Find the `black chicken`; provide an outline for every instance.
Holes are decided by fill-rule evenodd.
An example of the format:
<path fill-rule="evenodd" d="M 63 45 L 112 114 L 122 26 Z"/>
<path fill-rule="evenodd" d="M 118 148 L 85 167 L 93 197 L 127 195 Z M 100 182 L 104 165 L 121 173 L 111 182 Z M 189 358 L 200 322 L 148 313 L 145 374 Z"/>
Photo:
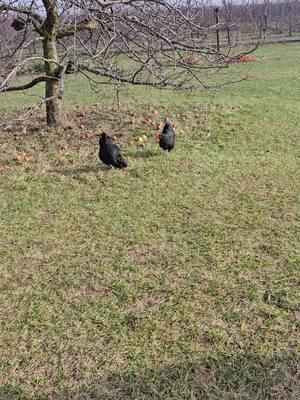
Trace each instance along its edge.
<path fill-rule="evenodd" d="M 160 136 L 159 143 L 160 147 L 164 150 L 168 151 L 169 152 L 174 148 L 175 144 L 175 132 L 173 128 L 169 122 L 166 122 L 164 127 Z"/>
<path fill-rule="evenodd" d="M 104 133 L 103 132 L 100 136 L 99 142 L 100 146 L 99 153 L 99 157 L 102 162 L 107 165 L 122 169 L 127 167 L 127 164 L 122 155 L 121 152 L 120 147 L 113 143 L 113 142 L 112 138 Z"/>

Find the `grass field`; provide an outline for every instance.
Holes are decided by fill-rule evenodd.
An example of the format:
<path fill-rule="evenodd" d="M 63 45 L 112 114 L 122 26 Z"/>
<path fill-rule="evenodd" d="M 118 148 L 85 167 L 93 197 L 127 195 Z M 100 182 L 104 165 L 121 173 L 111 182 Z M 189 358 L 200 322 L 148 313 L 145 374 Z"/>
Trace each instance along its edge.
<path fill-rule="evenodd" d="M 1 132 L 0 175 L 0 400 L 95 400 L 102 399 L 223 400 L 299 399 L 299 249 L 297 235 L 299 180 L 300 86 L 299 75 L 300 45 L 278 45 L 260 48 L 256 54 L 258 62 L 231 68 L 231 73 L 248 71 L 249 79 L 239 84 L 214 92 L 203 92 L 189 96 L 139 89 L 121 94 L 121 110 L 112 104 L 109 91 L 101 104 L 87 89 L 82 80 L 70 81 L 67 87 L 64 127 L 54 132 L 47 131 L 40 114 L 27 124 L 27 132 L 16 135 L 15 128 Z M 123 134 L 118 140 L 130 165 L 126 171 L 106 170 L 99 166 L 95 133 L 103 129 Z M 170 155 L 163 154 L 154 139 L 155 131 L 141 122 L 149 117 L 160 123 L 167 116 L 177 125 L 177 147 Z M 1 96 L 2 115 L 13 106 L 25 106 L 23 97 Z M 150 144 L 144 150 L 130 139 L 139 134 L 147 134 Z M 13 157 L 25 151 L 30 160 L 17 166 Z M 137 126 L 130 124 L 130 114 L 134 110 L 137 115 Z"/>

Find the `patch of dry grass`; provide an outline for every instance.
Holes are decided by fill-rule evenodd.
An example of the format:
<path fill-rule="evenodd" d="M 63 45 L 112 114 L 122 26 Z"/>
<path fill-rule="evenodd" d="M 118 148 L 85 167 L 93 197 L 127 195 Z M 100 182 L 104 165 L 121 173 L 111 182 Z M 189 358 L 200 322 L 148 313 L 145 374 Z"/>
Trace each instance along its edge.
<path fill-rule="evenodd" d="M 260 91 L 260 84 L 274 91 L 256 101 L 247 97 L 245 87 L 220 93 L 219 98 L 210 104 L 195 104 L 194 100 L 175 106 L 171 96 L 164 109 L 154 102 L 138 112 L 129 104 L 120 111 L 108 106 L 68 109 L 64 126 L 55 132 L 46 130 L 38 116 L 26 125 L 26 133 L 16 128 L 1 132 L 0 181 L 1 226 L 0 231 L 0 317 L 1 327 L 0 356 L 0 400 L 35 399 L 165 399 L 296 399 L 299 395 L 299 291 L 299 268 L 297 248 L 297 152 L 299 104 L 295 101 L 293 89 L 283 104 L 278 97 L 285 80 L 264 81 L 265 72 L 270 79 L 273 64 L 271 58 L 268 65 L 257 66 L 261 81 L 245 82 L 250 92 Z M 115 133 L 130 164 L 127 171 L 105 170 L 99 166 L 96 133 L 101 130 Z M 146 118 L 161 122 L 168 115 L 177 125 L 178 137 L 175 151 L 166 156 L 154 141 L 155 127 L 142 123 Z M 148 146 L 142 149 L 134 139 L 139 134 L 147 134 Z M 292 77 L 298 73 L 286 59 L 286 67 Z M 27 154 L 29 159 L 16 164 L 16 155 Z M 136 122 L 132 124 L 132 112 L 136 112 Z"/>

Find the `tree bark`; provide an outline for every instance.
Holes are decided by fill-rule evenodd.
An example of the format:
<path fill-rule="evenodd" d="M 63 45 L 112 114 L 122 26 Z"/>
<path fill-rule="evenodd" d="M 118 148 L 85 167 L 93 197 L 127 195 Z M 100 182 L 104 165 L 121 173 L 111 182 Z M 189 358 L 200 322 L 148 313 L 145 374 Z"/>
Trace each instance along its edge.
<path fill-rule="evenodd" d="M 45 98 L 50 99 L 46 101 L 46 108 L 47 124 L 48 126 L 59 125 L 60 121 L 61 102 L 60 89 L 60 79 L 63 79 L 63 77 L 57 77 L 57 64 L 53 61 L 45 61 L 45 68 L 46 76 L 53 78 L 46 81 L 45 90 Z M 53 40 L 46 38 L 43 41 L 43 50 L 45 58 L 57 61 L 57 57 L 56 44 L 55 39 Z"/>
<path fill-rule="evenodd" d="M 60 124 L 61 98 L 60 89 L 62 76 L 57 73 L 58 69 L 58 60 L 56 44 L 56 28 L 58 21 L 58 12 L 55 0 L 43 0 L 47 13 L 47 17 L 43 25 L 43 48 L 44 58 L 50 61 L 45 61 L 45 70 L 46 74 L 50 79 L 47 80 L 45 87 L 45 98 L 50 100 L 46 100 L 46 117 L 48 126 L 55 126 Z"/>

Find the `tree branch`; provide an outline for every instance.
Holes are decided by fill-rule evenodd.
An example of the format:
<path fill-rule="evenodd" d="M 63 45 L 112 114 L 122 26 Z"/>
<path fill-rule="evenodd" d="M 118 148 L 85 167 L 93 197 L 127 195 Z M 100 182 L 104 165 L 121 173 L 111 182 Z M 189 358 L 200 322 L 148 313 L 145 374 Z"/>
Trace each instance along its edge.
<path fill-rule="evenodd" d="M 40 15 L 29 8 L 25 7 L 16 7 L 11 5 L 3 4 L 5 5 L 0 5 L 0 12 L 3 11 L 12 11 L 30 16 L 31 17 L 41 24 L 43 23 L 43 19 Z"/>
<path fill-rule="evenodd" d="M 155 87 L 161 89 L 175 89 L 179 90 L 188 89 L 192 89 L 192 87 L 183 87 L 182 84 L 170 81 L 168 78 L 163 78 L 159 80 L 155 81 L 144 80 L 136 79 L 137 74 L 132 75 L 134 76 L 127 77 L 116 72 L 95 68 L 90 67 L 79 64 L 77 67 L 79 72 L 86 71 L 92 73 L 96 75 L 101 75 L 102 77 L 106 77 L 122 83 L 127 83 L 135 85 L 146 86 L 150 86 Z"/>
<path fill-rule="evenodd" d="M 86 30 L 94 30 L 96 29 L 98 25 L 96 22 L 97 21 L 92 20 L 92 21 L 85 23 L 80 23 L 76 25 L 73 24 L 65 26 L 63 29 L 58 30 L 56 35 L 57 39 L 61 39 L 61 38 L 69 36 L 73 36 L 76 32 L 78 32 Z"/>
<path fill-rule="evenodd" d="M 61 65 L 57 62 L 55 60 L 49 59 L 45 59 L 44 57 L 40 57 L 38 56 L 36 57 L 32 57 L 28 58 L 21 62 L 14 68 L 10 71 L 6 77 L 2 82 L 0 85 L 0 93 L 4 91 L 6 91 L 8 83 L 14 78 L 19 70 L 20 70 L 21 66 L 28 62 L 36 60 L 40 60 L 50 62 L 50 61 L 56 63 L 57 67 L 61 69 Z"/>
<path fill-rule="evenodd" d="M 33 87 L 39 83 L 48 81 L 50 79 L 58 80 L 58 78 L 43 76 L 41 76 L 34 79 L 30 82 L 29 83 L 17 86 L 7 87 L 3 89 L 2 88 L 2 92 L 6 92 L 17 91 L 25 90 Z"/>

